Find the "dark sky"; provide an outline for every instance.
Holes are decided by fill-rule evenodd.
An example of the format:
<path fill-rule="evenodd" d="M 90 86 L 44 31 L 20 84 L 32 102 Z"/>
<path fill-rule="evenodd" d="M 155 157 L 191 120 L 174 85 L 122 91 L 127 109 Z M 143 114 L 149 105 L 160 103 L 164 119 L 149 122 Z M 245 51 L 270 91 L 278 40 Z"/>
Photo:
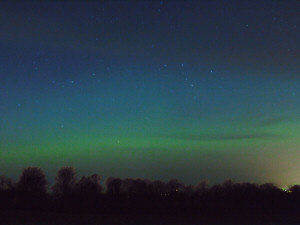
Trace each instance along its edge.
<path fill-rule="evenodd" d="M 219 183 L 229 178 L 238 181 L 273 182 L 282 186 L 300 182 L 300 113 L 300 0 L 262 1 L 185 1 L 0 1 L 0 173 L 16 179 L 23 168 L 31 165 L 42 167 L 51 180 L 60 166 L 70 165 L 76 168 L 79 176 L 97 172 L 103 176 L 136 177 L 167 180 L 177 178 L 187 183 L 196 183 L 201 180 Z"/>

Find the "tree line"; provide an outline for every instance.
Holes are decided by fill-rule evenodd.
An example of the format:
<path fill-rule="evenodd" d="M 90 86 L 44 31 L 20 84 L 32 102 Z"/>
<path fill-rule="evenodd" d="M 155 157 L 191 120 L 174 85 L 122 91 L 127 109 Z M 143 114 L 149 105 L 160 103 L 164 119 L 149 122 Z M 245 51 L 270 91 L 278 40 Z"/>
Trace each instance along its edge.
<path fill-rule="evenodd" d="M 0 176 L 0 210 L 28 210 L 61 211 L 80 212 L 84 211 L 102 213 L 152 213 L 203 214 L 252 213 L 281 213 L 298 212 L 300 209 L 300 186 L 296 185 L 290 186 L 287 190 L 283 190 L 271 183 L 259 185 L 255 183 L 235 183 L 230 180 L 225 181 L 223 184 L 217 184 L 209 187 L 206 181 L 202 181 L 196 185 L 186 185 L 176 179 L 165 182 L 158 180 L 152 181 L 145 179 L 134 179 L 130 178 L 124 179 L 112 177 L 106 179 L 103 186 L 100 184 L 101 176 L 97 174 L 87 176 L 83 176 L 79 179 L 76 178 L 76 173 L 74 167 L 64 167 L 59 170 L 56 176 L 54 185 L 49 188 L 45 174 L 41 168 L 35 167 L 28 167 L 23 170 L 19 179 L 16 183 L 11 179 L 4 176 Z"/>

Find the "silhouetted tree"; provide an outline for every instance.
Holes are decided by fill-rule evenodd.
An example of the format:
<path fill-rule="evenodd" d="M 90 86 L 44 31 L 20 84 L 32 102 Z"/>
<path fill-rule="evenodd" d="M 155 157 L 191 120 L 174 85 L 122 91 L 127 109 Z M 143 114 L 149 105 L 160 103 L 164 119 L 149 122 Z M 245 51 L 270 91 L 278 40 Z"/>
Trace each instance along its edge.
<path fill-rule="evenodd" d="M 147 185 L 147 181 L 142 179 L 134 179 L 128 178 L 124 180 L 122 180 L 121 191 L 121 192 L 126 194 L 129 195 L 143 195 L 147 193 L 148 189 Z"/>
<path fill-rule="evenodd" d="M 200 182 L 196 185 L 194 187 L 195 192 L 198 194 L 204 194 L 208 189 L 208 182 L 206 181 L 202 181 Z"/>
<path fill-rule="evenodd" d="M 260 204 L 262 208 L 275 211 L 275 210 L 279 210 L 284 204 L 284 197 L 285 199 L 284 193 L 283 191 L 273 184 L 271 183 L 266 183 L 259 186 L 259 187 L 261 198 L 260 197 L 261 201 Z"/>
<path fill-rule="evenodd" d="M 46 201 L 47 191 L 47 182 L 46 177 L 44 173 L 41 168 L 37 167 L 29 167 L 24 169 L 17 184 L 18 201 L 17 205 L 22 208 L 31 209 L 36 208 L 40 208 L 44 205 Z"/>
<path fill-rule="evenodd" d="M 111 177 L 107 178 L 107 179 L 105 183 L 107 188 L 107 194 L 114 195 L 119 195 L 121 191 L 122 180 L 120 178 Z"/>
<path fill-rule="evenodd" d="M 288 190 L 289 193 L 298 194 L 299 196 L 300 192 L 300 185 L 292 185 L 294 186 L 290 186 L 288 189 Z"/>
<path fill-rule="evenodd" d="M 52 188 L 52 189 L 54 193 L 57 197 L 61 197 L 65 196 L 72 195 L 74 191 L 76 183 L 76 173 L 74 168 L 72 167 L 64 167 L 59 170 L 55 179 L 56 182 L 55 183 Z"/>
<path fill-rule="evenodd" d="M 150 185 L 150 187 L 154 195 L 161 196 L 165 195 L 166 193 L 166 185 L 163 181 L 157 180 L 153 181 Z"/>
<path fill-rule="evenodd" d="M 269 183 L 261 185 L 250 183 L 235 183 L 230 180 L 225 181 L 223 184 L 216 184 L 209 188 L 207 182 L 203 181 L 194 186 L 190 185 L 186 185 L 175 179 L 171 180 L 167 183 L 158 180 L 154 181 L 150 181 L 145 179 L 134 179 L 130 178 L 124 179 L 109 177 L 106 181 L 106 194 L 102 194 L 102 187 L 100 183 L 101 178 L 97 173 L 90 176 L 83 176 L 77 183 L 75 169 L 71 167 L 64 167 L 59 170 L 56 177 L 56 182 L 52 188 L 54 195 L 47 193 L 47 183 L 44 172 L 39 167 L 30 167 L 23 170 L 18 182 L 16 184 L 10 179 L 0 175 L 0 209 L 45 209 L 81 212 L 86 210 L 90 211 L 110 213 L 136 213 L 136 214 L 153 212 L 158 213 L 169 213 L 176 214 L 183 213 L 209 215 L 240 214 L 249 213 L 253 215 L 263 213 L 283 213 L 298 212 L 300 209 L 300 185 L 291 186 L 287 191 L 284 191 L 273 184 Z"/>
<path fill-rule="evenodd" d="M 171 179 L 166 185 L 167 192 L 170 193 L 174 193 L 182 191 L 184 187 L 184 184 L 178 180 L 176 179 Z"/>
<path fill-rule="evenodd" d="M 41 195 L 41 194 L 45 195 L 47 191 L 47 182 L 46 177 L 44 173 L 41 168 L 37 167 L 29 167 L 25 169 L 24 169 L 21 175 L 17 185 L 18 186 L 18 190 L 25 194 L 34 195 Z"/>
<path fill-rule="evenodd" d="M 287 191 L 290 201 L 289 201 L 292 205 L 293 208 L 300 209 L 300 185 L 292 185 L 294 186 L 290 186 Z"/>
<path fill-rule="evenodd" d="M 76 197 L 78 207 L 82 209 L 83 208 L 91 210 L 96 209 L 100 206 L 99 204 L 101 195 L 102 187 L 100 184 L 101 177 L 97 174 L 94 174 L 90 176 L 84 176 L 77 182 L 75 187 Z"/>
<path fill-rule="evenodd" d="M 100 184 L 101 177 L 97 174 L 93 174 L 93 175 L 87 177 L 83 176 L 76 184 L 76 189 L 79 193 L 80 195 L 91 196 L 99 195 L 101 193 L 102 189 L 101 185 Z"/>
<path fill-rule="evenodd" d="M 14 189 L 15 188 L 15 184 L 12 179 L 8 178 L 4 176 L 0 176 L 0 191 L 2 192 Z"/>
<path fill-rule="evenodd" d="M 0 208 L 6 209 L 11 208 L 16 204 L 16 194 L 15 189 L 16 191 L 16 185 L 11 179 L 4 176 L 0 176 Z"/>

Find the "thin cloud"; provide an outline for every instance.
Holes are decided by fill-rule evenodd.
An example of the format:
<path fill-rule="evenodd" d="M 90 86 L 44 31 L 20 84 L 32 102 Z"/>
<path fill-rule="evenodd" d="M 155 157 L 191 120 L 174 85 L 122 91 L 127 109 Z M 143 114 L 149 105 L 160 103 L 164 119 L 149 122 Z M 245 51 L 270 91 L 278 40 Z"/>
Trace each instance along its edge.
<path fill-rule="evenodd" d="M 283 116 L 281 117 L 276 117 L 265 119 L 259 122 L 257 125 L 260 126 L 264 127 L 265 126 L 271 126 L 275 125 L 280 124 L 289 120 L 291 119 L 287 117 L 283 117 Z"/>
<path fill-rule="evenodd" d="M 204 140 L 213 141 L 221 141 L 234 140 L 253 139 L 276 139 L 285 137 L 284 135 L 268 133 L 264 133 L 246 134 L 232 134 L 228 133 L 230 134 L 196 134 L 198 135 L 192 134 L 188 135 L 184 134 L 185 135 L 179 135 L 167 136 L 167 138 L 181 139 L 185 140 L 198 141 L 206 141 Z"/>

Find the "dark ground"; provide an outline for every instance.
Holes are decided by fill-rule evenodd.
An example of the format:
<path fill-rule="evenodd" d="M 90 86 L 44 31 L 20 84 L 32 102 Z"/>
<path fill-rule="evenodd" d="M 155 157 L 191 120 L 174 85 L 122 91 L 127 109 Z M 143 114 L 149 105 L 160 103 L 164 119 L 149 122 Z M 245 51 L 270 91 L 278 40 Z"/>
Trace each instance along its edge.
<path fill-rule="evenodd" d="M 164 225 L 201 225 L 229 225 L 233 224 L 248 225 L 263 225 L 261 224 L 270 225 L 296 225 L 300 224 L 300 214 L 296 215 L 290 215 L 280 216 L 272 214 L 262 216 L 260 215 L 245 215 L 223 216 L 216 216 L 212 215 L 203 217 L 199 216 L 187 216 L 165 215 L 158 215 L 154 216 L 144 215 L 119 215 L 121 214 L 100 215 L 89 213 L 82 213 L 78 214 L 68 213 L 59 213 L 55 212 L 51 213 L 47 212 L 11 211 L 0 211 L 0 224 L 7 225 Z"/>

